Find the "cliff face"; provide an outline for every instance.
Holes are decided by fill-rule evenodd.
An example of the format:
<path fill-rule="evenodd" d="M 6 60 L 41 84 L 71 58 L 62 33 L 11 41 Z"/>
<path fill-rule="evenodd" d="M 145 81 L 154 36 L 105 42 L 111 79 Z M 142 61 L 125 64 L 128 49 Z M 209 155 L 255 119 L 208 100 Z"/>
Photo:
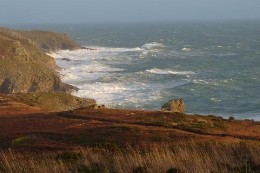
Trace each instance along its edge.
<path fill-rule="evenodd" d="M 12 30 L 4 28 L 0 28 L 0 93 L 17 93 L 40 92 L 56 92 L 60 91 L 65 92 L 69 92 L 76 87 L 74 87 L 63 83 L 55 70 L 56 66 L 55 62 L 53 58 L 45 54 L 43 50 L 39 48 L 40 41 L 29 39 L 25 37 L 28 33 L 23 35 L 19 32 Z M 53 39 L 59 39 L 59 34 L 56 38 L 53 34 Z M 46 38 L 46 41 L 52 38 L 51 36 Z M 40 33 L 38 38 L 44 37 Z M 53 50 L 58 49 L 58 47 L 53 47 Z M 33 34 L 35 38 L 38 35 Z"/>

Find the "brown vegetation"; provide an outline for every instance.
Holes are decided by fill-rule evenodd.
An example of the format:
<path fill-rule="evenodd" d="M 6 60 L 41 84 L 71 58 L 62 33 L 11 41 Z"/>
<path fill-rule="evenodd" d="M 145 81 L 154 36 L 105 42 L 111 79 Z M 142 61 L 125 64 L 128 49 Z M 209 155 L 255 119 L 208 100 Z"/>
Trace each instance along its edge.
<path fill-rule="evenodd" d="M 172 143 L 184 142 L 188 140 L 199 141 L 205 141 L 214 140 L 235 142 L 245 140 L 260 141 L 260 122 L 236 120 L 229 121 L 218 117 L 208 117 L 196 115 L 187 115 L 183 114 L 157 111 L 136 111 L 128 110 L 100 109 L 96 110 L 92 109 L 82 109 L 66 112 L 51 113 L 42 111 L 42 109 L 38 110 L 33 107 L 25 107 L 16 113 L 12 113 L 8 114 L 8 108 L 3 109 L 6 113 L 0 113 L 0 141 L 2 146 L 6 148 L 17 148 L 17 146 L 12 144 L 13 140 L 23 137 L 30 139 L 30 144 L 19 145 L 18 148 L 29 148 L 33 150 L 41 148 L 52 149 L 82 147 L 91 147 L 106 144 L 114 145 L 120 148 L 128 145 L 135 146 L 148 146 L 153 144 Z M 28 114 L 21 111 L 28 108 Z M 19 114 L 23 114 L 22 118 Z M 14 109 L 13 107 L 10 112 Z"/>
<path fill-rule="evenodd" d="M 191 142 L 174 145 L 156 145 L 149 148 L 141 149 L 129 147 L 123 150 L 109 150 L 109 148 L 81 148 L 76 150 L 38 154 L 18 153 L 10 150 L 5 152 L 0 153 L 0 172 L 43 172 L 50 173 L 63 172 L 112 173 L 110 172 L 123 173 L 129 172 L 136 173 L 143 173 L 147 172 L 154 173 L 189 172 L 219 172 L 223 173 L 234 172 L 258 172 L 260 168 L 260 144 L 257 142 L 248 142 L 250 141 L 233 143 L 223 142 Z"/>
<path fill-rule="evenodd" d="M 260 122 L 237 120 L 230 120 L 219 117 L 211 116 L 189 115 L 184 114 L 159 111 L 123 110 L 109 109 L 100 109 L 82 108 L 77 110 L 66 112 L 51 112 L 47 111 L 42 107 L 38 107 L 28 105 L 28 98 L 2 95 L 0 105 L 0 147 L 2 151 L 0 159 L 0 172 L 122 172 L 209 172 L 213 171 L 218 172 L 241 172 L 245 171 L 258 172 L 260 163 Z M 20 98 L 25 98 L 23 103 L 21 102 Z M 38 154 L 44 152 L 46 154 Z"/>

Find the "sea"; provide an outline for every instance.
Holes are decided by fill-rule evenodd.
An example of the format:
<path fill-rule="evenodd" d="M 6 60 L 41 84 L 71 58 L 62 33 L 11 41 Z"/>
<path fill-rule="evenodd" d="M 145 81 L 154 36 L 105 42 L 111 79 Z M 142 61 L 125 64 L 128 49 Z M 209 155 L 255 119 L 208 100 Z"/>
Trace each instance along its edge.
<path fill-rule="evenodd" d="M 50 53 L 56 59 L 63 82 L 79 87 L 79 91 L 72 93 L 77 96 L 87 98 L 94 98 L 98 103 L 103 104 L 110 108 L 129 109 L 159 110 L 164 103 L 171 99 L 183 98 L 186 106 L 186 112 L 192 114 L 215 115 L 225 117 L 233 116 L 238 119 L 249 119 L 260 120 L 260 21 L 219 21 L 215 22 L 193 22 L 159 23 L 106 24 L 90 24 L 34 25 L 19 26 L 23 29 L 44 29 L 67 33 L 88 49 L 69 51 L 61 51 Z"/>

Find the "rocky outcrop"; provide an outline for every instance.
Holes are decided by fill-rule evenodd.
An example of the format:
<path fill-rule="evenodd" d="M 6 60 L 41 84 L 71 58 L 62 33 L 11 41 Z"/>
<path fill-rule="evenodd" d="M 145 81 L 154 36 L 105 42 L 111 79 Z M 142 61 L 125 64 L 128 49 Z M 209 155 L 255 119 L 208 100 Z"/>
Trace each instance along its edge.
<path fill-rule="evenodd" d="M 53 58 L 47 55 L 39 48 L 35 42 L 16 31 L 4 28 L 0 28 L 0 93 L 21 93 L 44 92 L 70 92 L 76 89 L 75 87 L 66 84 L 61 81 L 59 75 L 55 70 L 56 66 L 55 62 Z"/>
<path fill-rule="evenodd" d="M 164 104 L 161 108 L 162 111 L 167 111 L 176 112 L 183 113 L 185 111 L 185 107 L 184 100 L 180 98 L 180 99 L 169 100 L 168 102 Z"/>

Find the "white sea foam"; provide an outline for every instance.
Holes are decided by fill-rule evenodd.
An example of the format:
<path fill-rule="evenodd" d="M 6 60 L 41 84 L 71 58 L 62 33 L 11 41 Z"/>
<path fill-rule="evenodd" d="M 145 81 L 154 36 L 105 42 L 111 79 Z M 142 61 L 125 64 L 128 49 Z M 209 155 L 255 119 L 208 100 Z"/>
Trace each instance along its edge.
<path fill-rule="evenodd" d="M 181 75 L 189 75 L 194 74 L 194 72 L 188 71 L 175 71 L 168 69 L 163 70 L 155 68 L 134 74 L 124 75 L 124 70 L 121 65 L 132 63 L 132 59 L 131 55 L 135 55 L 134 60 L 138 60 L 138 55 L 142 55 L 146 54 L 152 56 L 159 48 L 164 46 L 161 43 L 147 43 L 144 46 L 135 48 L 122 48 L 100 47 L 90 47 L 94 50 L 85 49 L 73 51 L 61 51 L 51 54 L 57 61 L 57 65 L 61 67 L 60 73 L 64 82 L 71 84 L 79 88 L 79 92 L 74 92 L 73 94 L 80 97 L 94 98 L 99 103 L 105 104 L 110 107 L 120 106 L 121 107 L 140 107 L 145 102 L 151 102 L 162 98 L 161 93 L 164 89 L 177 87 L 191 82 L 189 81 L 171 81 L 165 85 L 160 83 L 146 83 L 142 79 L 143 75 L 147 75 L 147 73 Z M 137 76 L 133 76 L 131 75 L 139 75 Z"/>
<path fill-rule="evenodd" d="M 162 88 L 162 86 L 153 85 L 153 86 L 144 85 L 136 83 L 133 84 L 116 82 L 110 82 L 106 83 L 100 82 L 96 82 L 94 83 L 81 85 L 79 91 L 74 93 L 73 94 L 80 97 L 88 97 L 93 98 L 98 101 L 98 103 L 106 104 L 109 108 L 110 107 L 120 106 L 121 108 L 127 106 L 132 105 L 132 107 L 141 107 L 139 106 L 145 102 L 149 102 L 160 99 L 161 97 L 160 92 L 160 88 Z M 151 89 L 149 92 L 147 92 L 148 88 Z"/>
<path fill-rule="evenodd" d="M 123 71 L 123 69 L 117 68 L 112 68 L 108 66 L 102 64 L 96 61 L 95 61 L 90 64 L 87 64 L 76 66 L 71 67 L 67 70 L 79 72 L 92 73 L 103 73 L 112 72 Z"/>
<path fill-rule="evenodd" d="M 217 54 L 212 54 L 218 57 L 225 57 L 236 56 L 238 54 L 234 53 L 221 53 Z"/>
<path fill-rule="evenodd" d="M 153 42 L 152 43 L 148 43 L 143 45 L 141 48 L 142 49 L 150 50 L 153 49 L 158 49 L 163 47 L 165 46 L 161 43 Z"/>
<path fill-rule="evenodd" d="M 220 102 L 223 101 L 217 98 L 211 98 L 210 100 L 213 102 Z"/>
<path fill-rule="evenodd" d="M 95 46 L 90 48 L 93 50 L 86 49 L 82 49 L 73 51 L 70 51 L 66 50 L 48 54 L 58 59 L 69 58 L 67 59 L 76 60 L 90 60 L 99 58 L 103 58 L 104 56 L 108 56 L 113 55 L 124 52 L 141 51 L 142 51 L 142 49 L 137 47 L 135 48 L 121 48 L 103 47 L 99 47 Z"/>
<path fill-rule="evenodd" d="M 88 97 L 95 98 L 98 102 L 102 103 L 106 103 L 106 104 L 117 99 L 118 99 L 118 95 L 114 95 L 114 93 L 120 94 L 118 93 L 123 93 L 129 90 L 130 89 L 126 86 L 122 84 L 116 83 L 106 83 L 96 82 L 89 84 L 89 83 L 79 86 L 80 91 L 73 93 L 76 95 L 82 97 Z"/>
<path fill-rule="evenodd" d="M 198 79 L 194 79 L 193 82 L 195 84 L 203 85 L 212 86 L 220 86 L 221 84 L 221 82 L 216 80 L 212 80 L 208 79 L 209 80 Z"/>
<path fill-rule="evenodd" d="M 228 84 L 226 83 L 229 83 L 233 81 L 233 79 L 231 78 L 229 79 L 217 79 L 219 80 L 215 79 L 194 79 L 193 82 L 195 84 L 205 85 L 214 86 L 224 86 Z"/>
<path fill-rule="evenodd" d="M 130 48 L 120 48 L 108 47 L 104 47 L 92 46 L 91 49 L 82 49 L 74 51 L 71 51 L 65 50 L 49 54 L 49 55 L 54 57 L 58 60 L 62 60 L 71 61 L 69 60 L 78 61 L 90 61 L 94 59 L 103 59 L 114 58 L 112 57 L 121 53 L 134 52 L 139 53 L 141 58 L 142 58 L 146 57 L 149 53 L 150 56 L 156 56 L 152 53 L 158 52 L 164 45 L 162 43 L 152 42 L 150 43 L 144 44 L 144 45 L 140 47 Z"/>
<path fill-rule="evenodd" d="M 123 71 L 124 69 L 112 67 L 108 64 L 104 63 L 104 61 L 109 61 L 109 60 L 111 56 L 111 60 L 113 56 L 115 56 L 118 52 L 129 51 L 133 49 L 115 48 L 99 48 L 95 47 L 94 50 L 83 49 L 74 51 L 60 51 L 55 53 L 49 54 L 53 57 L 56 58 L 58 66 L 59 66 L 63 69 L 60 72 L 62 76 L 63 81 L 77 86 L 78 87 L 82 87 L 78 84 L 82 81 L 88 81 L 95 80 L 109 73 Z M 68 60 L 69 61 L 64 61 L 63 58 L 67 58 Z"/>
<path fill-rule="evenodd" d="M 162 69 L 152 68 L 154 69 L 146 70 L 146 72 L 147 72 L 155 74 L 164 74 L 168 75 L 166 74 L 170 75 L 168 74 L 177 75 L 188 75 L 195 74 L 194 72 L 190 71 L 175 71 L 166 69 Z"/>
<path fill-rule="evenodd" d="M 193 83 L 198 84 L 203 84 L 201 85 L 207 84 L 211 83 L 210 82 L 206 80 L 199 79 L 195 79 L 194 81 L 193 79 Z"/>
<path fill-rule="evenodd" d="M 191 51 L 191 48 L 183 48 L 180 50 L 188 52 Z"/>

